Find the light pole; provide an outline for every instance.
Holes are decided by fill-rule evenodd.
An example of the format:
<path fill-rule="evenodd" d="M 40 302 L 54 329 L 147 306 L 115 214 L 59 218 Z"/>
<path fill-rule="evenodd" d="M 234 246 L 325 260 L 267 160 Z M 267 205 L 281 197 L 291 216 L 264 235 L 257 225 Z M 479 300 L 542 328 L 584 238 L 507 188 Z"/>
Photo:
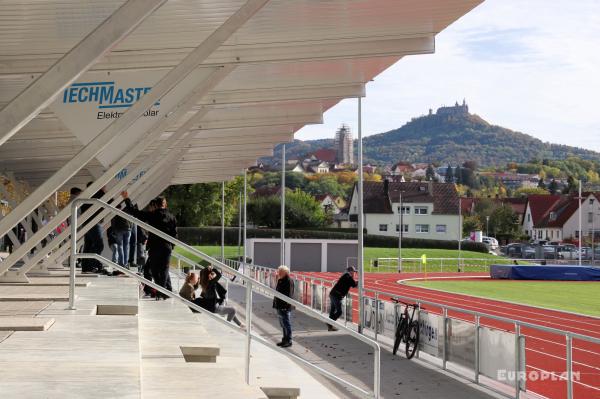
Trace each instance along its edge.
<path fill-rule="evenodd" d="M 403 226 L 403 206 L 402 191 L 400 191 L 399 194 L 399 209 L 398 207 L 399 215 L 399 221 L 398 252 L 398 273 L 402 272 L 402 248 Z"/>
<path fill-rule="evenodd" d="M 458 201 L 458 210 L 459 214 L 458 227 L 458 270 L 460 273 L 461 269 L 461 252 L 462 230 L 462 200 L 459 192 Z"/>
<path fill-rule="evenodd" d="M 582 183 L 580 179 L 578 182 L 579 183 L 578 208 L 578 212 L 579 216 L 578 220 L 579 224 L 579 248 L 578 265 L 581 266 L 582 264 L 582 241 L 583 237 L 582 226 Z"/>
<path fill-rule="evenodd" d="M 286 196 L 285 190 L 286 186 L 285 177 L 286 168 L 285 159 L 285 149 L 286 147 L 284 143 L 282 146 L 282 167 L 281 174 L 282 172 L 281 181 L 281 209 L 280 213 L 281 221 L 281 225 L 280 232 L 281 236 L 280 251 L 280 264 L 285 266 L 285 194 Z"/>
<path fill-rule="evenodd" d="M 221 261 L 225 263 L 225 255 L 224 251 L 225 241 L 225 183 L 223 180 L 221 190 Z"/>
<path fill-rule="evenodd" d="M 490 216 L 488 216 L 490 215 L 486 216 L 486 237 L 489 237 L 489 222 Z"/>
<path fill-rule="evenodd" d="M 364 294 L 363 290 L 364 286 L 364 247 L 363 226 L 364 222 L 363 217 L 363 173 L 362 134 L 362 118 L 361 97 L 358 97 L 358 170 L 357 198 L 358 206 L 358 260 L 358 281 L 359 317 L 358 332 L 362 333 L 364 322 Z"/>

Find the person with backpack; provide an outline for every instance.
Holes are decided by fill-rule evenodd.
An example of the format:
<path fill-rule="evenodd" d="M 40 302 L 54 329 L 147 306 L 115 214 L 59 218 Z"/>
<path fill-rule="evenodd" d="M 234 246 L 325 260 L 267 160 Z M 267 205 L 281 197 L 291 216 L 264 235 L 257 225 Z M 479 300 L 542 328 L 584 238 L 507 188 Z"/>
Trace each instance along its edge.
<path fill-rule="evenodd" d="M 353 266 L 349 266 L 333 287 L 329 295 L 330 303 L 330 311 L 329 318 L 335 322 L 342 314 L 342 301 L 344 297 L 346 297 L 350 289 L 358 286 L 357 282 L 354 280 L 353 276 L 356 271 Z M 338 329 L 334 326 L 327 323 L 328 331 L 337 331 Z"/>
<path fill-rule="evenodd" d="M 209 266 L 201 270 L 200 275 L 199 284 L 202 289 L 201 297 L 197 304 L 208 311 L 225 316 L 230 323 L 232 321 L 242 329 L 243 325 L 236 316 L 236 310 L 232 307 L 224 306 L 223 303 L 226 297 L 227 290 L 218 282 L 222 275 L 218 269 Z"/>
<path fill-rule="evenodd" d="M 284 348 L 292 346 L 292 336 L 291 315 L 292 305 L 288 302 L 279 298 L 275 297 L 273 301 L 273 308 L 276 309 L 280 325 L 282 327 L 283 335 L 281 342 L 276 345 Z M 278 279 L 276 287 L 276 291 L 291 298 L 293 291 L 291 279 L 289 277 L 289 268 L 283 265 L 278 267 L 277 272 Z"/>

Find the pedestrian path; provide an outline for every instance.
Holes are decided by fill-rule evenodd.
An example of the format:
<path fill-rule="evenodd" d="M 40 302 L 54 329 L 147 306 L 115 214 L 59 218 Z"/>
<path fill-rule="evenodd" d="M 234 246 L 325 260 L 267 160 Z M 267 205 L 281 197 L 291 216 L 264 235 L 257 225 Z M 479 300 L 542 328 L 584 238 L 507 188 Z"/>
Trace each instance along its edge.
<path fill-rule="evenodd" d="M 371 386 L 373 378 L 372 354 L 369 347 L 340 332 L 328 332 L 325 325 L 295 310 L 292 317 L 294 341 L 291 351 L 309 361 L 365 389 Z M 502 397 L 465 380 L 459 380 L 455 377 L 431 367 L 422 362 L 392 355 L 389 349 L 383 346 L 381 356 L 381 386 L 383 398 L 435 399 L 486 399 Z M 281 340 L 281 330 L 275 313 L 272 307 L 272 299 L 254 293 L 253 300 L 255 325 L 265 336 L 269 336 L 274 342 Z M 243 306 L 245 289 L 237 285 L 229 284 L 230 304 L 239 304 Z M 344 388 L 323 378 L 322 381 L 337 392 L 339 397 L 358 397 Z"/>

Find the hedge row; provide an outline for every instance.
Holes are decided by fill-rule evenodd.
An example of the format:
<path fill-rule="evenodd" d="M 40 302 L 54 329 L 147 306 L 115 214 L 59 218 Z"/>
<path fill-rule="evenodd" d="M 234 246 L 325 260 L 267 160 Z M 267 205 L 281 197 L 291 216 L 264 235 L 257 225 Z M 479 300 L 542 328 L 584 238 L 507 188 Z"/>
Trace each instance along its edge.
<path fill-rule="evenodd" d="M 178 227 L 178 238 L 189 245 L 220 245 L 221 241 L 221 229 L 218 227 Z M 357 240 L 357 233 L 342 232 L 327 230 L 312 230 L 286 229 L 286 238 L 305 239 L 338 239 Z M 403 238 L 402 242 L 403 248 L 457 249 L 457 241 L 407 238 Z M 394 248 L 398 246 L 398 239 L 395 237 L 376 235 L 365 235 L 364 241 L 366 247 Z M 247 238 L 279 238 L 280 234 L 279 229 L 247 229 Z M 225 227 L 225 245 L 237 245 L 238 241 L 238 227 Z M 477 252 L 487 253 L 488 249 L 484 244 L 472 242 L 462 242 L 462 249 Z"/>

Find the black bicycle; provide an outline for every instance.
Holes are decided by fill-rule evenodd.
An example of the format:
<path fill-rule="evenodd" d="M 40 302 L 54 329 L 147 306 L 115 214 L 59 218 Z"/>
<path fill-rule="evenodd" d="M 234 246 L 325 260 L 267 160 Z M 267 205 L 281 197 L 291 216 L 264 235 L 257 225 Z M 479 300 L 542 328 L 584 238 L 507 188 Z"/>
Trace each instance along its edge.
<path fill-rule="evenodd" d="M 407 303 L 402 301 L 397 298 L 391 298 L 392 302 L 401 304 L 405 306 L 404 310 L 401 314 L 397 326 L 393 348 L 393 353 L 395 356 L 402 341 L 405 345 L 406 358 L 410 359 L 415 355 L 419 342 L 419 325 L 418 320 L 415 319 L 415 315 L 417 306 L 416 304 Z M 409 315 L 409 308 L 412 309 Z"/>

